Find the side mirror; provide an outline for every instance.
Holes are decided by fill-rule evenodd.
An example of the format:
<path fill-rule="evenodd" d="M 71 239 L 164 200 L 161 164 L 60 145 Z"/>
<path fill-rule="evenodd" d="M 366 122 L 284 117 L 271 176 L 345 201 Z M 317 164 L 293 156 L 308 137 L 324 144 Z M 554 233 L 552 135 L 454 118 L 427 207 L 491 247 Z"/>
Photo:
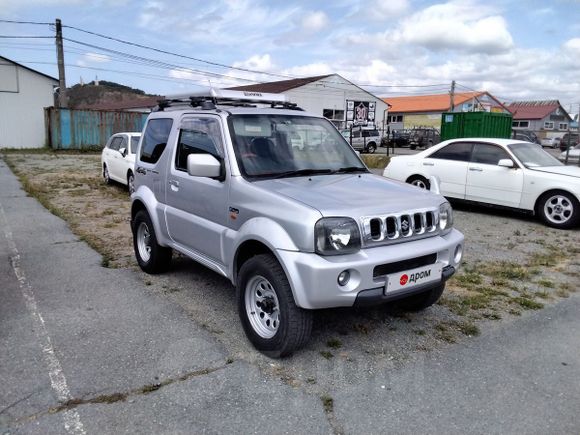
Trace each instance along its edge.
<path fill-rule="evenodd" d="M 221 175 L 221 163 L 213 156 L 209 154 L 189 154 L 187 158 L 187 173 L 191 176 L 214 178 L 219 178 Z"/>
<path fill-rule="evenodd" d="M 127 151 L 126 148 L 120 148 L 119 150 L 120 154 L 124 157 L 127 155 Z"/>
<path fill-rule="evenodd" d="M 514 164 L 512 160 L 510 159 L 502 159 L 498 161 L 498 166 L 508 168 L 514 168 Z"/>

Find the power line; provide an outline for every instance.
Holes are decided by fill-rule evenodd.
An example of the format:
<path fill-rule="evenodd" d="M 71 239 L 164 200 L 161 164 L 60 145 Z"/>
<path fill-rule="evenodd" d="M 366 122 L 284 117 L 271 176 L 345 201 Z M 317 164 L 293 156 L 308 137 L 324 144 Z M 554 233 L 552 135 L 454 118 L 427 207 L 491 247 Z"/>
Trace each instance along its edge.
<path fill-rule="evenodd" d="M 24 36 L 20 35 L 0 35 L 0 38 L 7 39 L 48 39 L 46 38 L 54 39 L 54 36 L 36 36 L 28 35 Z"/>
<path fill-rule="evenodd" d="M 54 23 L 46 22 L 23 21 L 12 20 L 8 20 L 0 19 L 0 22 L 4 23 L 19 24 L 23 24 L 42 25 L 54 25 Z"/>

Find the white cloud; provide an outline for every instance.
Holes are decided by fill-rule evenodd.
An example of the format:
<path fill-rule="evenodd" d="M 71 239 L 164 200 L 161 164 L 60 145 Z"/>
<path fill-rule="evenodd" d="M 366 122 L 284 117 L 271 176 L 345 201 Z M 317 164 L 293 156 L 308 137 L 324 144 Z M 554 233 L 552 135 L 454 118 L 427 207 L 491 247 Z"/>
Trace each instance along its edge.
<path fill-rule="evenodd" d="M 409 6 L 408 0 L 374 0 L 370 5 L 368 11 L 370 16 L 377 19 L 385 19 L 397 17 L 401 15 L 408 10 Z"/>
<path fill-rule="evenodd" d="M 327 27 L 329 23 L 328 16 L 324 12 L 320 11 L 315 12 L 307 13 L 302 20 L 302 26 L 303 30 L 309 33 L 315 33 L 320 31 Z"/>
<path fill-rule="evenodd" d="M 501 16 L 493 13 L 492 9 L 469 0 L 459 0 L 431 6 L 412 15 L 403 21 L 401 26 L 394 34 L 394 39 L 407 43 L 419 45 L 432 50 L 445 50 L 450 49 L 470 52 L 489 53 L 500 53 L 509 50 L 514 44 L 505 19 Z"/>
<path fill-rule="evenodd" d="M 260 71 L 266 71 L 266 72 L 274 70 L 275 66 L 272 62 L 271 56 L 268 54 L 261 55 L 252 55 L 249 59 L 242 61 L 238 62 L 234 62 L 233 66 L 237 68 L 243 68 L 255 70 Z"/>
<path fill-rule="evenodd" d="M 85 53 L 84 57 L 88 62 L 101 63 L 111 62 L 111 58 L 108 55 L 95 53 Z"/>
<path fill-rule="evenodd" d="M 574 38 L 569 40 L 564 43 L 564 48 L 572 52 L 576 52 L 576 54 L 580 54 L 580 38 Z"/>

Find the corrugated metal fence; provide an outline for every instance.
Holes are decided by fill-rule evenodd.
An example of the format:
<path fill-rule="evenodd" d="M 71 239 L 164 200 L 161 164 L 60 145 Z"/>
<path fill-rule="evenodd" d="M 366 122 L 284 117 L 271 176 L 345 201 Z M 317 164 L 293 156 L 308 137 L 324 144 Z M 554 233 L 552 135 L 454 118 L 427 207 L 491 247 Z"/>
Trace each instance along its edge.
<path fill-rule="evenodd" d="M 111 135 L 118 132 L 141 132 L 148 114 L 135 112 L 106 111 L 90 110 L 62 109 L 50 107 L 45 109 L 45 117 L 46 135 L 49 147 L 56 149 L 80 150 L 102 148 Z"/>

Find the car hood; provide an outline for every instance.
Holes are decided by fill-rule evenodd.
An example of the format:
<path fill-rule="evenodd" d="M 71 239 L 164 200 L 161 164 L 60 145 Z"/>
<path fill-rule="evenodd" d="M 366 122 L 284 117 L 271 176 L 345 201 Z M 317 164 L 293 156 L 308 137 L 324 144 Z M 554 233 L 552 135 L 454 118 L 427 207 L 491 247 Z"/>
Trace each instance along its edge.
<path fill-rule="evenodd" d="M 570 166 L 552 166 L 550 167 L 543 167 L 529 168 L 530 170 L 542 172 L 546 173 L 562 175 L 576 177 L 580 178 L 580 167 Z"/>
<path fill-rule="evenodd" d="M 378 175 L 366 174 L 338 174 L 334 175 L 289 178 L 259 181 L 254 183 L 262 188 L 293 199 L 316 209 L 324 216 L 348 216 L 357 220 L 361 217 L 379 214 L 397 213 L 407 210 L 412 210 L 424 208 L 435 208 L 445 201 L 443 197 L 410 185 L 387 179 Z"/>

